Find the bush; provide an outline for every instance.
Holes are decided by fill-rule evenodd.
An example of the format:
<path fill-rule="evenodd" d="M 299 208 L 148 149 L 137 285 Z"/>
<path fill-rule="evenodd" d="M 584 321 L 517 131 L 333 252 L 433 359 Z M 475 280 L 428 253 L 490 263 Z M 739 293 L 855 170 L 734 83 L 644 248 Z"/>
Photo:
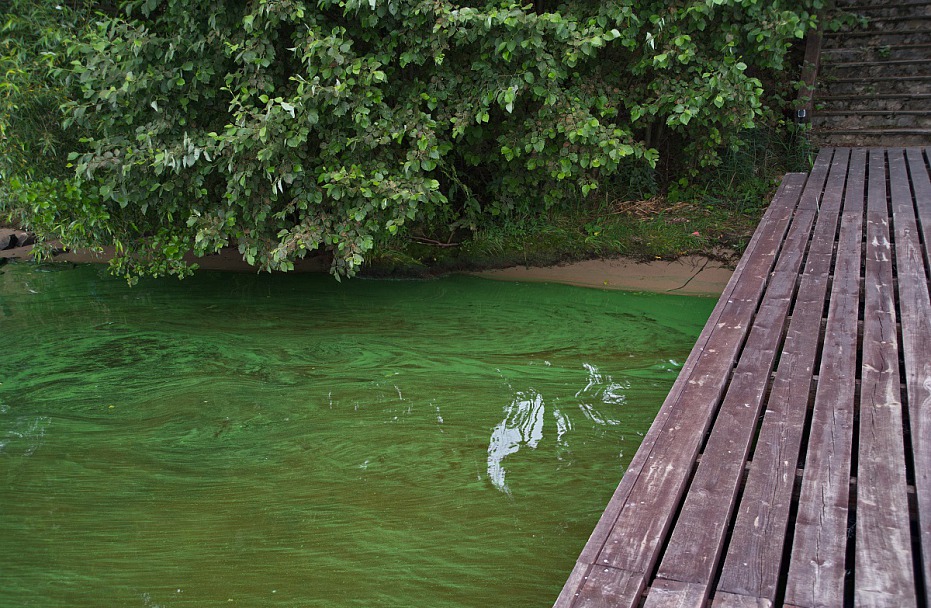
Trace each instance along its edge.
<path fill-rule="evenodd" d="M 577 204 L 615 173 L 655 165 L 659 154 L 653 142 L 659 129 L 680 139 L 689 172 L 718 162 L 720 151 L 739 145 L 739 132 L 773 119 L 777 110 L 766 106 L 761 76 L 781 69 L 790 45 L 813 26 L 818 0 L 695 0 L 671 5 L 666 1 L 491 3 L 458 6 L 446 0 L 321 0 L 313 5 L 296 0 L 210 1 L 146 0 L 77 3 L 58 11 L 57 4 L 14 1 L 6 19 L 4 53 L 20 44 L 28 53 L 16 59 L 32 89 L 20 88 L 19 101 L 0 100 L 0 129 L 16 130 L 30 107 L 49 108 L 45 95 L 61 102 L 63 128 L 19 130 L 21 161 L 3 166 L 6 207 L 43 236 L 74 244 L 117 244 L 116 270 L 127 275 L 187 272 L 181 257 L 190 250 L 201 256 L 235 243 L 246 260 L 264 269 L 291 269 L 294 260 L 322 247 L 332 252 L 334 273 L 352 276 L 372 250 L 417 222 L 474 230 L 492 216 L 539 213 L 555 205 Z M 42 153 L 52 165 L 41 179 L 26 167 Z M 60 185 L 62 194 L 37 203 L 36 183 L 46 194 Z M 69 21 L 43 17 L 68 11 Z"/>

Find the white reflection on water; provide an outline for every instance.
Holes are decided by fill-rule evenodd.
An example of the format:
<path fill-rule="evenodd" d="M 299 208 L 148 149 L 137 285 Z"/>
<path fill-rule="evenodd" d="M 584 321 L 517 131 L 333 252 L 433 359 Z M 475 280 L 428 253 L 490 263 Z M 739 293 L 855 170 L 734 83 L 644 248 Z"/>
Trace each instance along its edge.
<path fill-rule="evenodd" d="M 31 456 L 43 445 L 47 429 L 51 422 L 51 418 L 43 416 L 30 417 L 17 417 L 10 420 L 6 418 L 0 426 L 0 455 L 6 454 L 24 456 Z M 9 408 L 5 406 L 0 412 L 6 414 Z"/>
<path fill-rule="evenodd" d="M 534 391 L 528 394 L 519 391 L 514 400 L 506 407 L 504 420 L 495 427 L 490 440 L 488 449 L 487 472 L 492 484 L 501 491 L 510 494 L 505 480 L 506 472 L 502 464 L 504 458 L 518 451 L 523 444 L 535 449 L 543 436 L 543 427 L 545 408 L 542 396 Z"/>
<path fill-rule="evenodd" d="M 579 406 L 586 418 L 599 425 L 619 425 L 620 421 L 603 412 L 601 407 L 596 406 L 596 402 L 600 401 L 600 405 L 617 406 L 623 405 L 626 401 L 626 396 L 624 392 L 630 388 L 630 382 L 620 383 L 614 382 L 610 376 L 603 376 L 596 366 L 586 363 L 584 365 L 588 373 L 588 380 L 586 386 L 575 394 L 580 400 Z"/>
<path fill-rule="evenodd" d="M 504 408 L 505 418 L 494 428 L 489 442 L 487 461 L 487 475 L 494 487 L 507 494 L 511 493 L 506 482 L 506 471 L 503 462 L 506 457 L 517 452 L 524 446 L 535 449 L 543 438 L 545 407 L 542 395 L 531 388 L 529 392 L 518 391 L 510 404 Z M 625 391 L 631 387 L 629 382 L 617 383 L 610 376 L 602 375 L 596 366 L 586 363 L 584 367 L 588 373 L 587 384 L 575 394 L 579 409 L 590 422 L 600 426 L 618 426 L 622 422 L 606 410 L 617 410 L 617 406 L 622 406 L 626 401 Z M 556 458 L 562 461 L 562 454 L 568 450 L 568 435 L 574 427 L 568 412 L 564 409 L 554 408 L 553 413 L 556 424 Z"/>

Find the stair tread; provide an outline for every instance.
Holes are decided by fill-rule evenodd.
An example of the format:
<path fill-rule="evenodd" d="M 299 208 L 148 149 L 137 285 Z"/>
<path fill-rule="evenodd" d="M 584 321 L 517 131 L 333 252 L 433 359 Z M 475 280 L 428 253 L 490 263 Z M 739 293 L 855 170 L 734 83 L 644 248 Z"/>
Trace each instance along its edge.
<path fill-rule="evenodd" d="M 870 23 L 881 22 L 900 22 L 907 21 L 926 20 L 931 19 L 931 15 L 912 15 L 908 16 L 896 16 L 888 17 L 878 16 L 869 18 Z"/>
<path fill-rule="evenodd" d="M 816 112 L 814 116 L 888 116 L 892 117 L 897 116 L 931 116 L 931 110 L 821 110 Z"/>
<path fill-rule="evenodd" d="M 837 83 L 859 83 L 866 84 L 884 82 L 913 81 L 916 82 L 931 81 L 931 75 L 899 75 L 887 77 L 871 77 L 867 76 L 861 77 L 839 78 L 825 78 L 823 82 L 825 86 Z"/>
<path fill-rule="evenodd" d="M 839 145 L 885 145 L 896 142 L 924 143 L 931 141 L 931 93 L 927 92 L 931 76 L 931 10 L 931 0 L 891 0 L 890 4 L 876 0 L 837 0 L 836 10 L 857 13 L 867 18 L 865 22 L 847 29 L 824 33 L 820 56 L 822 75 L 817 84 L 818 90 L 808 102 L 816 104 L 810 114 L 812 139 Z"/>
<path fill-rule="evenodd" d="M 919 59 L 903 59 L 847 62 L 833 62 L 822 64 L 835 68 L 843 68 L 885 66 L 896 66 L 920 64 L 927 64 L 931 65 L 931 59 L 927 58 Z"/>
<path fill-rule="evenodd" d="M 931 5 L 931 1 L 920 1 L 918 2 L 910 2 L 890 4 L 865 4 L 845 5 L 839 3 L 837 8 L 846 11 L 880 10 L 906 8 L 911 8 Z"/>
<path fill-rule="evenodd" d="M 873 135 L 931 135 L 931 129 L 890 128 L 886 129 L 869 128 L 863 129 L 850 128 L 840 129 L 819 129 L 814 130 L 820 135 L 829 134 L 837 135 L 846 134 Z"/>
<path fill-rule="evenodd" d="M 881 49 L 889 49 L 890 51 L 903 50 L 911 50 L 931 48 L 931 43 L 917 43 L 913 44 L 888 45 L 876 46 L 868 46 L 851 48 L 835 47 L 822 49 L 823 52 L 835 52 L 839 51 L 844 52 L 848 52 L 856 50 L 867 51 L 877 51 Z"/>
<path fill-rule="evenodd" d="M 931 30 L 927 29 L 912 29 L 908 30 L 872 30 L 850 31 L 826 32 L 823 35 L 830 38 L 843 37 L 891 36 L 918 35 L 931 35 Z"/>
<path fill-rule="evenodd" d="M 898 100 L 905 99 L 931 100 L 931 94 L 894 93 L 889 94 L 877 94 L 867 95 L 859 94 L 837 95 L 827 95 L 823 96 L 815 95 L 815 99 L 823 101 L 834 100 L 847 100 L 856 99 L 871 100 L 894 99 Z"/>

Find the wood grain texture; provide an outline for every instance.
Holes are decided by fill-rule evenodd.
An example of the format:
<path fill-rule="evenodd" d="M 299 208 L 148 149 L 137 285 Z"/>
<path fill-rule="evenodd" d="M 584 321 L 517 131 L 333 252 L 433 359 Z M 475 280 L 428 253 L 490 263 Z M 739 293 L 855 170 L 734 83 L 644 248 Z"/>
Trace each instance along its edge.
<path fill-rule="evenodd" d="M 708 587 L 704 585 L 676 581 L 658 580 L 653 583 L 643 608 L 702 608 L 706 604 Z"/>
<path fill-rule="evenodd" d="M 906 153 L 915 195 L 915 207 L 918 218 L 918 228 L 922 235 L 923 249 L 926 264 L 931 265 L 931 186 L 928 181 L 928 156 L 931 152 L 926 148 L 908 148 Z"/>
<path fill-rule="evenodd" d="M 788 605 L 803 606 L 843 606 L 850 470 L 855 404 L 862 228 L 866 163 L 864 150 L 855 150 L 851 154 L 835 263 L 832 289 L 810 430 L 809 442 L 795 528 L 784 602 Z"/>
<path fill-rule="evenodd" d="M 638 604 L 643 585 L 644 574 L 640 573 L 632 573 L 606 567 L 594 566 L 588 569 L 584 579 L 586 593 L 575 598 L 577 608 L 634 608 Z"/>
<path fill-rule="evenodd" d="M 924 581 L 925 597 L 931 597 L 931 300 L 927 284 L 928 275 L 916 210 L 920 207 L 931 208 L 931 187 L 927 168 L 920 155 L 910 150 L 908 162 L 901 150 L 889 151 L 890 184 L 895 246 L 904 369 L 909 416 L 911 443 L 919 523 L 919 542 L 923 558 L 921 566 Z"/>
<path fill-rule="evenodd" d="M 772 608 L 773 602 L 766 599 L 754 596 L 749 596 L 730 593 L 717 593 L 712 604 L 713 608 Z"/>
<path fill-rule="evenodd" d="M 850 152 L 844 149 L 835 154 L 827 184 L 820 204 L 821 212 L 818 218 L 775 378 L 773 383 L 725 561 L 717 587 L 715 605 L 738 605 L 749 598 L 771 606 L 776 596 L 793 488 L 815 361 L 818 350 L 823 305 L 826 295 Z"/>
<path fill-rule="evenodd" d="M 779 599 L 787 607 L 916 606 L 931 598 L 931 205 L 931 181 L 927 149 L 822 149 L 809 178 L 787 176 L 650 430 L 555 604 L 561 608 L 585 606 L 664 607 L 769 608 Z M 910 519 L 906 479 L 908 462 L 913 460 L 917 527 Z M 855 527 L 849 528 L 852 477 L 856 477 Z M 793 522 L 792 491 L 800 469 L 801 487 Z M 916 568 L 925 587 L 917 589 Z M 821 319 L 827 295 L 827 319 Z M 799 454 L 807 434 L 807 451 Z"/>
<path fill-rule="evenodd" d="M 709 365 L 718 349 L 732 348 L 735 354 L 743 333 L 738 329 L 722 333 L 728 323 L 721 318 L 734 316 L 734 309 L 755 308 L 756 301 L 764 286 L 783 235 L 788 225 L 806 180 L 805 174 L 789 174 L 784 179 L 774 199 L 721 297 L 655 420 L 579 558 L 578 563 L 588 565 L 600 563 L 599 557 L 614 528 L 621 513 L 626 508 L 639 506 L 640 500 L 629 506 L 628 500 L 634 487 L 644 481 L 657 466 L 654 448 L 658 440 L 666 441 L 670 430 L 679 425 L 677 413 L 686 393 L 693 393 L 696 387 L 702 387 L 713 378 Z M 570 578 L 555 605 L 562 607 L 580 604 L 585 601 L 588 585 L 585 578 Z M 650 569 L 640 566 L 635 571 L 646 572 Z M 730 335 L 735 331 L 739 334 L 736 339 Z"/>
<path fill-rule="evenodd" d="M 825 162 L 819 164 L 820 171 L 813 173 L 801 197 L 800 206 L 786 235 L 784 245 L 721 406 L 672 534 L 668 548 L 657 573 L 657 579 L 710 585 L 730 522 L 730 517 L 761 408 L 783 335 L 801 267 L 827 171 Z"/>
<path fill-rule="evenodd" d="M 886 183 L 885 155 L 883 150 L 871 150 L 869 156 L 868 191 L 865 242 L 864 314 L 858 469 L 855 574 L 855 601 L 858 606 L 916 606 L 906 486 L 895 303 Z"/>
<path fill-rule="evenodd" d="M 637 499 L 626 502 L 598 558 L 598 562 L 633 571 L 651 571 L 683 493 L 701 441 L 720 399 L 757 307 L 797 198 L 773 202 L 787 211 L 777 231 L 764 233 L 761 242 L 761 251 L 749 261 L 714 328 L 711 340 L 706 344 L 680 392 L 674 396 L 665 418 L 658 421 L 657 439 L 645 456 L 645 465 L 632 479 L 631 495 Z"/>

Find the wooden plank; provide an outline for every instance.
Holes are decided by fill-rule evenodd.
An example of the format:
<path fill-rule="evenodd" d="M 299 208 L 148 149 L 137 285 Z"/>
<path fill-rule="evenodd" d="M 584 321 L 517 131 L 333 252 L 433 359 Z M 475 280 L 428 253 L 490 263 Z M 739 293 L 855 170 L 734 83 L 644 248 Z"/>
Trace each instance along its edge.
<path fill-rule="evenodd" d="M 787 234 L 775 269 L 715 422 L 658 571 L 656 581 L 676 581 L 700 584 L 706 597 L 719 559 L 756 424 L 787 321 L 788 314 L 827 172 L 827 152 L 803 191 L 797 213 Z M 651 598 L 660 588 L 655 581 L 646 604 L 652 607 Z"/>
<path fill-rule="evenodd" d="M 644 608 L 702 608 L 707 598 L 707 586 L 684 582 L 665 580 L 655 580 L 651 588 Z"/>
<path fill-rule="evenodd" d="M 680 500 L 699 447 L 745 337 L 761 296 L 784 232 L 783 228 L 775 233 L 764 233 L 765 252 L 749 257 L 747 269 L 738 282 L 714 330 L 714 340 L 700 354 L 696 365 L 680 393 L 673 395 L 665 418 L 658 421 L 657 440 L 646 455 L 647 462 L 633 479 L 630 493 L 635 500 L 625 502 L 621 513 L 598 558 L 598 562 L 633 571 L 649 572 L 655 563 L 659 550 Z"/>
<path fill-rule="evenodd" d="M 931 597 L 931 298 L 928 291 L 926 261 L 921 243 L 915 203 L 921 201 L 925 208 L 931 208 L 931 183 L 926 166 L 918 150 L 909 150 L 907 167 L 900 151 L 890 151 L 890 181 L 901 323 L 913 466 L 918 513 L 921 559 L 920 568 L 923 575 L 925 599 Z"/>
<path fill-rule="evenodd" d="M 589 564 L 577 561 L 561 591 L 554 605 L 557 606 L 570 606 L 578 594 L 578 590 L 582 587 L 592 566 Z"/>
<path fill-rule="evenodd" d="M 788 175 L 657 418 L 557 600 L 556 606 L 637 606 L 647 588 L 646 607 L 706 605 L 756 420 L 763 403 L 768 373 L 772 368 L 799 268 L 808 228 L 821 208 L 766 410 L 713 605 L 770 607 L 775 601 L 792 483 L 814 358 L 845 166 L 849 162 L 831 296 L 784 599 L 785 606 L 863 605 L 917 606 L 911 547 L 900 373 L 905 375 L 917 501 L 923 601 L 931 596 L 931 430 L 931 298 L 928 267 L 931 224 L 931 183 L 925 149 L 888 151 L 890 191 L 886 191 L 886 151 L 824 150 L 803 193 Z M 850 471 L 856 405 L 857 314 L 860 303 L 861 267 L 865 267 L 858 470 Z M 858 476 L 853 597 L 844 598 L 850 475 Z M 682 500 L 701 440 L 715 414 L 717 418 L 687 496 Z M 672 535 L 654 581 L 648 579 L 670 530 Z M 902 337 L 898 336 L 894 270 L 898 280 Z M 895 252 L 890 241 L 890 220 L 895 232 Z M 822 198 L 816 181 L 828 182 Z M 899 371 L 899 340 L 905 366 Z"/>
<path fill-rule="evenodd" d="M 730 543 L 717 587 L 715 605 L 739 606 L 749 598 L 770 605 L 775 601 L 793 488 L 816 355 L 818 350 L 822 311 L 826 294 L 849 157 L 849 149 L 835 154 L 801 283 L 752 461 Z"/>
<path fill-rule="evenodd" d="M 810 123 L 813 112 L 813 101 L 819 68 L 823 33 L 823 26 L 819 23 L 818 31 L 808 34 L 807 39 L 799 90 L 797 99 L 805 114 L 799 117 L 803 122 Z"/>
<path fill-rule="evenodd" d="M 861 384 L 855 567 L 855 603 L 859 606 L 913 606 L 917 603 L 913 573 L 906 485 L 894 290 L 886 185 L 885 155 L 883 150 L 871 150 L 869 157 L 869 191 L 866 217 L 865 294 Z"/>
<path fill-rule="evenodd" d="M 736 352 L 742 337 L 733 335 L 735 330 L 732 324 L 728 331 L 727 319 L 733 317 L 736 311 L 755 305 L 754 293 L 761 293 L 781 240 L 805 182 L 805 174 L 789 174 L 785 178 L 730 281 L 678 377 L 658 416 L 644 440 L 579 559 L 579 564 L 599 563 L 599 557 L 608 539 L 612 537 L 615 524 L 625 508 L 641 506 L 639 499 L 629 506 L 628 501 L 634 488 L 647 480 L 659 465 L 653 450 L 659 438 L 666 441 L 670 430 L 678 426 L 683 399 L 711 382 L 717 369 L 712 366 L 717 351 L 722 349 L 726 358 L 730 351 Z M 589 586 L 584 578 L 571 577 L 556 603 L 556 607 L 565 607 L 585 601 Z M 625 602 L 617 605 L 637 605 L 642 586 L 625 598 Z M 635 542 L 614 536 L 614 542 Z M 645 568 L 638 565 L 636 572 L 648 572 L 650 568 Z M 658 542 L 655 537 L 650 543 Z"/>
<path fill-rule="evenodd" d="M 915 208 L 918 216 L 919 230 L 921 231 L 924 248 L 924 255 L 926 264 L 931 265 L 931 186 L 928 182 L 928 167 L 925 156 L 929 151 L 925 148 L 909 148 L 906 152 L 915 194 Z"/>
<path fill-rule="evenodd" d="M 561 595 L 557 603 L 563 603 L 567 605 L 574 601 L 577 608 L 613 608 L 626 598 L 639 595 L 644 585 L 642 573 L 631 573 L 607 567 L 577 564 L 570 576 L 570 581 L 564 586 L 563 593 L 570 589 L 576 589 L 572 597 L 565 597 Z M 586 592 L 584 598 L 579 592 L 584 582 Z"/>
<path fill-rule="evenodd" d="M 773 602 L 769 600 L 754 596 L 750 596 L 728 593 L 716 593 L 712 606 L 715 608 L 772 608 Z"/>
<path fill-rule="evenodd" d="M 815 398 L 808 448 L 796 522 L 784 601 L 787 606 L 843 606 L 850 467 L 855 404 L 857 344 L 865 167 L 865 151 L 855 149 L 851 154 L 834 270 L 834 277 Z"/>

